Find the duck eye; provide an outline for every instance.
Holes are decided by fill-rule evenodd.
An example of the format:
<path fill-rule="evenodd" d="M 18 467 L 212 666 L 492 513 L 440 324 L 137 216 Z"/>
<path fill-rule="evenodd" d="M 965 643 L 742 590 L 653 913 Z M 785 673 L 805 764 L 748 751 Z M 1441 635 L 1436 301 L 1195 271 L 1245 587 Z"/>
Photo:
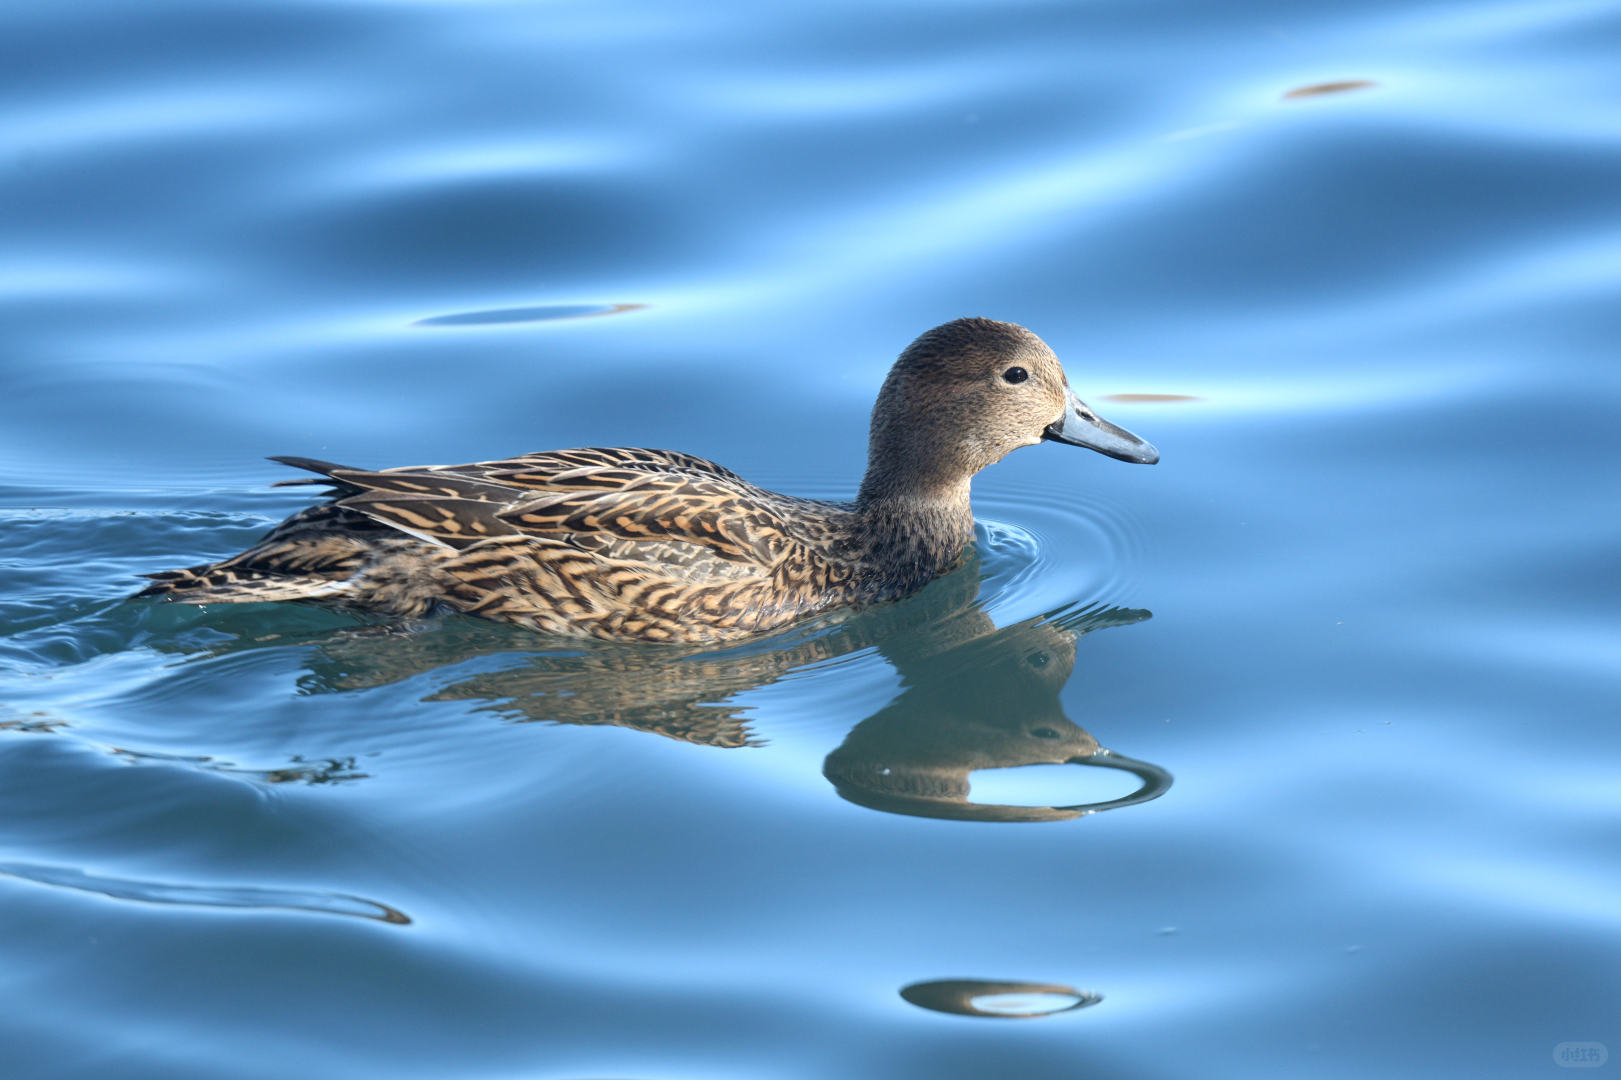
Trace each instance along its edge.
<path fill-rule="evenodd" d="M 1036 737 L 1044 739 L 1055 739 L 1059 738 L 1059 733 L 1053 729 L 1046 727 L 1041 727 L 1032 730 L 1031 734 Z"/>
<path fill-rule="evenodd" d="M 1024 382 L 1029 377 L 1027 372 L 1023 367 L 1014 366 L 1003 372 L 1002 376 L 1005 381 L 1011 384 L 1016 384 Z"/>

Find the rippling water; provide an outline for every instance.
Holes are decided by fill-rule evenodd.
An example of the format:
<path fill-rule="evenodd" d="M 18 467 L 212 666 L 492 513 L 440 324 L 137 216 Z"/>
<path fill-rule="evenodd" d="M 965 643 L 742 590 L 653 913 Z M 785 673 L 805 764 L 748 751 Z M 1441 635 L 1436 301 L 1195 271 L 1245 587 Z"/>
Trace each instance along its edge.
<path fill-rule="evenodd" d="M 1611 3 L 905 2 L 799 4 L 87 1 L 0 9 L 0 373 L 9 402 L 0 450 L 0 1046 L 15 1077 L 636 1077 L 1535 1076 L 1621 1045 L 1617 584 L 1621 133 L 1614 108 L 1621 13 Z M 978 479 L 979 562 L 901 605 L 713 653 L 560 644 L 465 618 L 405 629 L 293 606 L 183 608 L 125 601 L 141 574 L 232 553 L 301 503 L 262 456 L 300 453 L 365 465 L 471 460 L 574 444 L 677 446 L 801 495 L 848 496 L 862 469 L 867 408 L 894 354 L 921 329 L 965 313 L 1022 321 L 1055 346 L 1081 393 L 1164 452 L 1150 470 L 1051 445 L 1020 452 Z"/>

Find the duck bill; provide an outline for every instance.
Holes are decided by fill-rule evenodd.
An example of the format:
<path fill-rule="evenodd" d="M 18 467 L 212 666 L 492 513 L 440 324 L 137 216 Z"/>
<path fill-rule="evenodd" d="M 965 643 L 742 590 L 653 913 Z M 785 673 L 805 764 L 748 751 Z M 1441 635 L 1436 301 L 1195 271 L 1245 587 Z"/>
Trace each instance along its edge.
<path fill-rule="evenodd" d="M 1133 434 L 1099 417 L 1073 393 L 1069 391 L 1064 416 L 1044 430 L 1043 439 L 1084 447 L 1123 461 L 1153 465 L 1160 459 L 1156 448 Z"/>

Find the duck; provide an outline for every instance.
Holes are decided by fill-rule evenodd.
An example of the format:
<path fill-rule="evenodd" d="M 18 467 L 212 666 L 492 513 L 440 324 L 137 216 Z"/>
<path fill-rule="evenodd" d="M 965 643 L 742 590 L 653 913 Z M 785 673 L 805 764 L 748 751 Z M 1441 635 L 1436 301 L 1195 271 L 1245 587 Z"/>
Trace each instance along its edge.
<path fill-rule="evenodd" d="M 547 451 L 467 464 L 360 469 L 300 456 L 269 459 L 316 475 L 278 483 L 325 485 L 325 500 L 289 516 L 245 551 L 220 561 L 152 574 L 137 596 L 188 604 L 295 601 L 407 620 L 450 610 L 552 635 L 613 641 L 709 645 L 777 631 L 820 615 L 902 599 L 958 566 L 975 540 L 969 482 L 1015 449 L 1046 441 L 1083 447 L 1125 462 L 1154 464 L 1160 456 L 1151 444 L 1100 417 L 1071 390 L 1062 363 L 1042 339 L 1019 324 L 978 317 L 953 320 L 923 333 L 900 354 L 883 382 L 871 415 L 867 468 L 853 501 L 808 499 L 765 490 L 715 462 L 688 453 L 647 448 L 595 447 Z"/>

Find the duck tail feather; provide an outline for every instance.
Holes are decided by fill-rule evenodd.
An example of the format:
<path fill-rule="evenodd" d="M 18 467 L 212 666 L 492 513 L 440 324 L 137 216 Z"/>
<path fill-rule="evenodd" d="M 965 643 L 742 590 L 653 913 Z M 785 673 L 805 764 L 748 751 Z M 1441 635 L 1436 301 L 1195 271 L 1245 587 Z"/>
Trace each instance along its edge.
<path fill-rule="evenodd" d="M 361 489 L 350 481 L 340 479 L 331 475 L 334 471 L 353 471 L 342 465 L 322 460 L 297 456 L 276 455 L 266 459 L 288 466 L 320 474 L 315 477 L 302 477 L 278 481 L 271 484 L 272 487 L 283 487 L 313 485 L 324 485 L 347 491 L 357 491 Z"/>
<path fill-rule="evenodd" d="M 277 573 L 217 564 L 208 564 L 195 567 L 143 575 L 153 583 L 136 593 L 134 597 L 153 597 L 185 604 L 238 603 L 306 600 L 336 600 L 349 590 L 348 582 L 313 574 Z"/>
<path fill-rule="evenodd" d="M 346 466 L 322 460 L 298 456 L 280 455 L 267 457 L 268 460 L 296 468 L 329 476 L 334 471 L 347 469 Z"/>

